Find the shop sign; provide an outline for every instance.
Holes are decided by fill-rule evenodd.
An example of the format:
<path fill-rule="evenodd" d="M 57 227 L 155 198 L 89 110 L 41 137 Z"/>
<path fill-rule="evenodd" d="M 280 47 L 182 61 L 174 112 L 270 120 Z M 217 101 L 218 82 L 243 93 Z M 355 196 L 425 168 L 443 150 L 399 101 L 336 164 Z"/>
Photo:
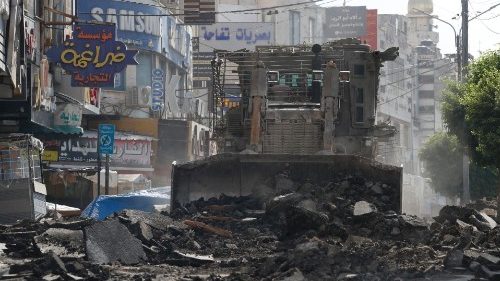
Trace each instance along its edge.
<path fill-rule="evenodd" d="M 154 69 L 152 72 L 152 102 L 151 109 L 154 111 L 159 111 L 163 109 L 164 103 L 164 98 L 165 90 L 164 83 L 165 75 L 162 69 Z"/>
<path fill-rule="evenodd" d="M 58 105 L 57 110 L 54 117 L 54 126 L 69 126 L 80 127 L 82 119 L 82 107 L 78 105 L 72 104 L 65 104 L 61 105 Z"/>
<path fill-rule="evenodd" d="M 229 22 L 227 23 L 218 23 L 210 25 L 205 25 L 199 26 L 200 46 L 200 51 L 205 52 L 213 52 L 213 49 L 233 51 L 244 49 L 250 50 L 254 50 L 256 46 L 272 45 L 275 41 L 274 34 L 274 23 L 249 22 L 239 23 Z"/>
<path fill-rule="evenodd" d="M 128 50 L 124 43 L 116 40 L 116 26 L 113 24 L 84 24 L 78 23 L 73 26 L 73 38 L 66 40 L 62 47 L 53 47 L 47 51 L 47 55 L 50 61 L 60 64 L 62 68 L 72 75 L 72 87 L 114 87 L 114 80 L 115 74 L 120 72 L 125 69 L 128 65 L 137 65 L 135 58 L 138 50 Z"/>
<path fill-rule="evenodd" d="M 116 24 L 118 30 L 117 35 L 117 40 L 121 41 L 130 46 L 142 49 L 150 50 L 158 53 L 162 53 L 161 37 L 164 33 L 162 29 L 162 23 L 166 10 L 155 3 L 149 4 L 130 1 L 120 1 L 82 0 L 77 2 L 77 13 L 80 20 L 112 23 Z"/>
<path fill-rule="evenodd" d="M 44 150 L 42 154 L 42 161 L 47 162 L 57 162 L 58 160 L 59 155 L 58 151 L 46 150 Z"/>
<path fill-rule="evenodd" d="M 147 167 L 151 165 L 151 141 L 145 140 L 126 140 L 114 139 L 113 154 L 110 154 L 111 165 L 134 167 Z M 81 137 L 83 138 L 65 140 L 61 141 L 59 152 L 59 162 L 78 162 L 93 163 L 97 162 L 97 150 L 98 142 L 96 138 L 91 138 Z"/>

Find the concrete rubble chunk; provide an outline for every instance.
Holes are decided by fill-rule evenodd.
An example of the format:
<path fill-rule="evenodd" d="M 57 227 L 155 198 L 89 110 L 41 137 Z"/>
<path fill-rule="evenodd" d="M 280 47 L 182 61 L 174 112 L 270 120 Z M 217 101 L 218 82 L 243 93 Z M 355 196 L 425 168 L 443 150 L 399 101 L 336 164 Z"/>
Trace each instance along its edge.
<path fill-rule="evenodd" d="M 273 279 L 273 281 L 307 281 L 300 269 L 296 268 L 293 268 L 282 274 L 282 276 L 278 277 Z"/>
<path fill-rule="evenodd" d="M 152 239 L 153 239 L 154 236 L 153 235 L 152 230 L 150 226 L 144 222 L 143 223 L 142 221 L 138 223 L 138 225 L 140 233 L 140 238 L 144 240 L 144 241 L 148 241 Z"/>
<path fill-rule="evenodd" d="M 344 244 L 345 247 L 360 246 L 364 244 L 368 244 L 373 243 L 373 240 L 370 239 L 365 237 L 350 235 L 347 239 Z"/>
<path fill-rule="evenodd" d="M 497 271 L 491 270 L 487 267 L 483 265 L 482 267 L 481 265 L 480 271 L 482 274 L 483 275 L 491 281 L 500 281 L 500 271 Z"/>
<path fill-rule="evenodd" d="M 479 214 L 481 217 L 483 222 L 484 222 L 488 225 L 490 229 L 493 229 L 498 225 L 496 221 L 488 215 L 487 214 L 483 212 L 479 212 Z"/>
<path fill-rule="evenodd" d="M 86 244 L 86 250 L 89 261 L 96 264 L 105 264 L 118 261 L 124 264 L 137 264 L 146 258 L 141 242 L 131 234 L 127 228 L 116 219 L 107 221 L 97 222 L 92 225 L 85 228 Z"/>
<path fill-rule="evenodd" d="M 0 277 L 4 276 L 4 275 L 9 273 L 10 268 L 11 267 L 6 264 L 4 264 L 0 262 Z"/>
<path fill-rule="evenodd" d="M 34 239 L 37 245 L 42 253 L 46 253 L 53 252 L 58 255 L 62 257 L 84 257 L 84 241 L 83 243 L 84 236 L 82 230 L 73 230 L 62 228 L 50 228 L 40 235 L 35 237 Z"/>
<path fill-rule="evenodd" d="M 481 253 L 477 259 L 477 261 L 483 265 L 487 265 L 485 266 L 492 265 L 500 265 L 500 258 L 496 256 L 486 253 Z"/>
<path fill-rule="evenodd" d="M 276 189 L 278 192 L 285 191 L 292 191 L 294 188 L 294 182 L 288 178 L 284 175 L 279 175 L 275 177 L 276 183 Z"/>
<path fill-rule="evenodd" d="M 125 210 L 121 213 L 130 220 L 132 224 L 142 222 L 156 229 L 165 231 L 173 222 L 172 218 L 156 213 L 150 213 L 138 210 Z"/>
<path fill-rule="evenodd" d="M 374 192 L 376 194 L 380 195 L 384 193 L 383 189 L 382 188 L 379 184 L 376 184 L 371 187 L 372 192 Z"/>
<path fill-rule="evenodd" d="M 353 212 L 354 216 L 359 216 L 363 215 L 377 212 L 377 208 L 372 204 L 369 203 L 365 201 L 359 201 L 355 203 Z"/>
<path fill-rule="evenodd" d="M 447 254 L 444 260 L 444 266 L 447 268 L 452 268 L 461 267 L 463 266 L 464 252 L 458 249 L 451 249 Z"/>

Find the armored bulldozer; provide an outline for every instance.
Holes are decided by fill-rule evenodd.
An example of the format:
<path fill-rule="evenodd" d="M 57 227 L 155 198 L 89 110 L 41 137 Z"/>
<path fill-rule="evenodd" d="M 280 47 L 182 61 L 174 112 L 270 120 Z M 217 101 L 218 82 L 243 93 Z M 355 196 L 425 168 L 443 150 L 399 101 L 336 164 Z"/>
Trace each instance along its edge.
<path fill-rule="evenodd" d="M 222 194 L 236 196 L 251 195 L 259 184 L 286 170 L 292 179 L 300 181 L 322 182 L 339 173 L 359 174 L 370 180 L 388 182 L 399 201 L 395 204 L 401 209 L 401 168 L 383 165 L 374 161 L 377 143 L 394 135 L 395 129 L 390 126 L 380 126 L 375 123 L 380 70 L 384 61 L 396 59 L 398 48 L 391 48 L 385 52 L 371 51 L 368 46 L 355 39 L 346 39 L 321 45 L 277 46 L 256 47 L 256 51 L 217 52 L 212 64 L 213 73 L 212 84 L 212 111 L 211 126 L 213 130 L 213 139 L 217 144 L 219 154 L 200 161 L 174 165 L 172 177 L 172 207 L 202 198 L 216 197 Z"/>

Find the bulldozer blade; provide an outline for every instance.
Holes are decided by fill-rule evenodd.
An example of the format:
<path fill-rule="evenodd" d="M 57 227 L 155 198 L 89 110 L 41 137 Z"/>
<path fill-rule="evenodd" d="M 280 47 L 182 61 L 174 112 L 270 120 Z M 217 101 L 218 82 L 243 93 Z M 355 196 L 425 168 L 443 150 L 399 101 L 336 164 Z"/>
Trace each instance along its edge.
<path fill-rule="evenodd" d="M 402 199 L 402 168 L 398 167 L 385 165 L 375 161 L 357 156 L 349 155 L 300 155 L 278 154 L 219 154 L 205 159 L 181 164 L 173 164 L 172 175 L 172 201 L 171 208 L 203 198 L 208 199 L 214 197 L 218 197 L 222 194 L 229 196 L 245 196 L 253 194 L 255 188 L 277 175 L 286 171 L 290 179 L 296 182 L 308 182 L 320 184 L 331 179 L 337 174 L 361 176 L 369 181 L 385 183 L 393 189 L 393 197 L 398 201 L 394 203 L 394 210 L 401 213 Z"/>

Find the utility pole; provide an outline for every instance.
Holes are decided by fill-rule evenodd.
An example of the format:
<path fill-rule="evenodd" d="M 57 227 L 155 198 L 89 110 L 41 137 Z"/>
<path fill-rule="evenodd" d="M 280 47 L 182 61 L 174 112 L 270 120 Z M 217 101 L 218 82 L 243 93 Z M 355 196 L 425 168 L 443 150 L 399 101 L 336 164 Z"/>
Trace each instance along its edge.
<path fill-rule="evenodd" d="M 467 82 L 467 76 L 468 72 L 467 70 L 469 58 L 468 43 L 468 25 L 469 21 L 468 0 L 462 0 L 462 57 L 461 61 L 462 65 L 462 82 Z M 467 204 L 470 200 L 469 172 L 469 168 L 470 164 L 468 146 L 467 127 L 464 119 L 463 134 L 463 138 L 465 142 L 464 148 L 463 161 L 463 172 L 462 176 L 463 182 L 463 204 Z"/>
<path fill-rule="evenodd" d="M 468 0 L 462 0 L 462 63 L 463 69 L 462 73 L 463 77 L 462 81 L 465 82 L 466 80 L 467 72 L 468 74 L 467 68 L 469 59 L 468 42 L 469 41 L 468 36 L 468 29 L 469 21 L 468 14 L 469 16 L 468 5 Z"/>

